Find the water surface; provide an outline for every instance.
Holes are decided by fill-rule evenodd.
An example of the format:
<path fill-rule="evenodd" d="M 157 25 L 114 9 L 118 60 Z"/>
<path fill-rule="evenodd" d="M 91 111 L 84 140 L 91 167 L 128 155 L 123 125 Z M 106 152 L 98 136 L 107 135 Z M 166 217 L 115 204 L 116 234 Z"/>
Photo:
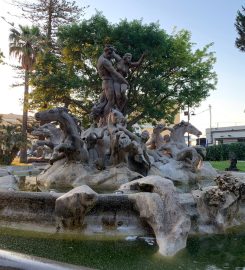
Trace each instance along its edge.
<path fill-rule="evenodd" d="M 101 237 L 86 238 L 69 235 L 38 233 L 6 229 L 0 229 L 0 249 L 6 249 L 59 261 L 100 269 L 111 270 L 109 269 L 123 270 L 138 269 L 142 270 L 147 269 L 176 270 L 180 269 L 189 270 L 208 270 L 231 269 L 240 270 L 245 269 L 245 232 L 244 228 L 239 228 L 239 230 L 230 232 L 225 235 L 218 235 L 193 237 L 189 237 L 187 247 L 176 255 L 174 258 L 164 258 L 157 253 L 158 247 L 151 239 L 147 243 L 144 239 L 126 238 L 129 240 L 121 239 L 108 239 Z"/>

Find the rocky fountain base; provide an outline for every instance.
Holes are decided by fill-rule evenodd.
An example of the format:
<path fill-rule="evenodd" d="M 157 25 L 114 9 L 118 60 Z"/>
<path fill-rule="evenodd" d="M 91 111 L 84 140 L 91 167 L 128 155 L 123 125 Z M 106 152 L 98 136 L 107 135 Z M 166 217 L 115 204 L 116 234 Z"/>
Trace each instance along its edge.
<path fill-rule="evenodd" d="M 165 256 L 172 256 L 185 247 L 188 235 L 192 234 L 215 233 L 224 233 L 227 228 L 245 223 L 245 179 L 225 175 L 217 177 L 217 185 L 194 190 L 187 193 L 177 192 L 171 180 L 157 176 L 148 176 L 122 185 L 115 193 L 105 194 L 99 194 L 86 185 L 79 186 L 66 193 L 47 192 L 0 191 L 0 225 L 2 226 L 55 233 L 75 233 L 87 235 L 106 235 L 111 237 L 140 236 L 155 235 L 160 253 Z"/>
<path fill-rule="evenodd" d="M 161 132 L 166 129 L 165 125 L 156 125 L 148 144 L 149 134 L 143 131 L 139 137 L 127 130 L 124 117 L 118 110 L 112 110 L 108 117 L 106 126 L 99 128 L 92 127 L 79 133 L 80 128 L 72 115 L 64 108 L 57 108 L 36 114 L 36 119 L 50 122 L 55 121 L 60 123 L 61 131 L 53 124 L 41 126 L 36 134 L 39 136 L 42 130 L 49 140 L 42 143 L 54 148 L 49 164 L 38 176 L 31 177 L 32 183 L 18 181 L 11 173 L 6 176 L 10 181 L 9 191 L 0 191 L 0 226 L 16 227 L 37 230 L 42 230 L 60 234 L 68 232 L 89 235 L 95 234 L 115 236 L 144 235 L 155 235 L 160 254 L 167 256 L 172 256 L 185 247 L 188 235 L 195 233 L 223 233 L 229 227 L 243 223 L 245 219 L 244 203 L 245 199 L 245 183 L 243 179 L 227 175 L 218 176 L 216 171 L 207 163 L 202 161 L 205 155 L 205 149 L 189 147 L 185 144 L 184 137 L 185 132 L 200 135 L 199 131 L 189 123 L 183 121 L 167 130 L 171 131 L 168 142 L 162 142 Z M 43 191 L 41 192 L 23 192 L 17 191 L 21 186 L 25 189 Z M 51 140 L 53 133 L 60 134 L 57 140 Z M 184 190 L 181 185 L 185 186 Z"/>

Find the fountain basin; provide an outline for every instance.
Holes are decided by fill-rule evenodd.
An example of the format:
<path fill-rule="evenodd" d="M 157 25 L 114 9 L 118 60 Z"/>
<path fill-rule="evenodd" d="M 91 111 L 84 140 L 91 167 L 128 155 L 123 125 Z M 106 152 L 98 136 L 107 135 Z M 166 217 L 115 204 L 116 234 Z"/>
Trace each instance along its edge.
<path fill-rule="evenodd" d="M 57 231 L 57 222 L 55 214 L 55 200 L 65 193 L 47 192 L 0 191 L 0 227 L 6 227 L 19 228 L 23 230 L 28 230 L 53 233 Z M 145 220 L 139 216 L 139 212 L 136 210 L 132 201 L 128 195 L 120 194 L 98 194 L 98 199 L 95 205 L 85 216 L 83 228 L 76 231 L 80 234 L 92 235 L 95 233 L 115 236 L 116 235 L 153 235 L 152 230 Z M 191 219 L 191 227 L 190 234 L 203 233 L 197 230 L 197 222 L 199 214 L 197 210 L 197 206 L 192 193 L 178 193 L 178 200 L 186 213 Z M 236 222 L 239 224 L 245 223 L 245 199 L 240 204 Z"/>

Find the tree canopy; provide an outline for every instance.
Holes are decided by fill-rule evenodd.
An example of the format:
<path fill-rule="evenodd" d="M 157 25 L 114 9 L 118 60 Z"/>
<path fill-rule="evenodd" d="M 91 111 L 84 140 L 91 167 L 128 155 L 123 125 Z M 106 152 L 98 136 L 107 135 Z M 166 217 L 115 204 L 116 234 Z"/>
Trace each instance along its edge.
<path fill-rule="evenodd" d="M 32 71 L 37 53 L 39 50 L 39 46 L 38 46 L 41 35 L 37 27 L 32 27 L 19 25 L 19 29 L 13 28 L 10 30 L 9 41 L 10 41 L 9 46 L 9 53 L 18 59 L 21 65 L 21 68 L 25 71 L 24 80 L 25 81 L 24 88 L 24 96 L 23 109 L 22 132 L 22 136 L 25 142 L 27 141 L 27 126 L 28 114 L 29 100 L 28 102 L 29 96 L 29 76 L 31 71 Z M 20 162 L 27 162 L 27 153 L 26 144 L 23 144 L 21 149 L 20 158 Z"/>
<path fill-rule="evenodd" d="M 75 1 L 63 0 L 52 0 L 46 1 L 48 0 L 27 1 L 15 0 L 16 5 L 21 8 L 22 12 L 22 16 L 32 21 L 33 25 L 39 27 L 41 31 L 46 37 L 51 46 L 55 44 L 56 35 L 59 25 L 69 24 L 73 23 L 79 20 L 79 18 L 83 15 L 84 7 L 79 8 L 75 3 Z"/>
<path fill-rule="evenodd" d="M 39 49 L 39 46 L 38 46 L 41 35 L 39 29 L 36 27 L 32 27 L 19 25 L 19 29 L 13 28 L 10 29 L 9 42 L 10 40 L 9 47 L 9 53 L 18 59 L 20 63 L 22 68 L 29 71 L 32 69 L 35 62 L 35 58 Z"/>
<path fill-rule="evenodd" d="M 245 52 L 245 8 L 243 7 L 242 6 L 242 10 L 237 12 L 236 22 L 235 25 L 238 35 L 238 37 L 236 39 L 235 43 L 237 47 L 238 48 L 242 51 Z"/>
<path fill-rule="evenodd" d="M 111 24 L 103 15 L 99 13 L 87 20 L 83 20 L 80 24 L 67 25 L 60 28 L 58 34 L 58 44 L 61 52 L 60 56 L 52 54 L 40 57 L 36 64 L 36 72 L 32 79 L 34 90 L 32 94 L 32 104 L 34 108 L 40 108 L 37 101 L 47 101 L 51 106 L 62 103 L 68 106 L 80 107 L 80 111 L 85 115 L 89 112 L 94 102 L 98 100 L 101 91 L 101 81 L 97 73 L 96 66 L 97 59 L 102 52 L 104 44 L 111 44 L 116 48 L 119 55 L 129 52 L 133 55 L 133 61 L 137 61 L 143 52 L 147 53 L 145 60 L 140 68 L 133 70 L 127 79 L 130 85 L 128 100 L 127 112 L 129 123 L 158 121 L 164 119 L 171 121 L 178 110 L 185 105 L 196 106 L 209 95 L 210 91 L 216 88 L 216 74 L 213 69 L 215 61 L 214 53 L 210 51 L 211 43 L 200 49 L 195 49 L 195 45 L 191 41 L 191 36 L 188 31 L 182 30 L 169 35 L 156 23 L 144 24 L 138 20 L 131 21 L 123 20 L 116 24 Z M 49 65 L 49 71 L 42 72 L 44 66 Z M 45 56 L 50 59 L 45 63 Z"/>

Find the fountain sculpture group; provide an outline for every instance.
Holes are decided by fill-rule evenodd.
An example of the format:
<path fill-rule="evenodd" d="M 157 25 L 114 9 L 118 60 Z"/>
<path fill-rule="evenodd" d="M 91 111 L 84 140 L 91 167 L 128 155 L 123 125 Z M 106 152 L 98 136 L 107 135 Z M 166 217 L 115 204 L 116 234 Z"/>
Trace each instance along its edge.
<path fill-rule="evenodd" d="M 45 125 L 39 127 L 33 134 L 37 136 L 41 134 L 45 135 L 46 140 L 37 142 L 38 145 L 46 145 L 53 150 L 49 165 L 37 177 L 36 183 L 38 190 L 45 194 L 42 205 L 47 205 L 40 210 L 40 200 L 32 193 L 28 199 L 33 201 L 34 209 L 32 213 L 40 223 L 41 217 L 59 233 L 71 230 L 77 230 L 81 233 L 90 234 L 96 232 L 113 235 L 142 234 L 154 233 L 161 255 L 171 256 L 186 246 L 186 241 L 189 233 L 212 233 L 223 232 L 226 228 L 245 221 L 244 203 L 245 199 L 245 188 L 244 179 L 234 177 L 234 175 L 219 175 L 208 163 L 203 161 L 205 154 L 205 147 L 187 147 L 184 136 L 186 132 L 200 137 L 201 132 L 189 123 L 183 121 L 171 127 L 161 124 L 154 127 L 152 135 L 144 130 L 139 136 L 127 130 L 127 121 L 125 116 L 126 92 L 128 85 L 126 77 L 131 68 L 137 68 L 143 61 L 144 55 L 136 62 L 131 62 L 131 54 L 125 54 L 123 58 L 116 54 L 114 48 L 108 45 L 99 59 L 97 68 L 102 81 L 102 94 L 100 100 L 93 107 L 91 113 L 91 127 L 85 130 L 81 126 L 76 118 L 65 108 L 56 108 L 36 113 L 35 118 L 39 121 L 45 121 Z M 6 219 L 13 212 L 5 210 L 12 207 L 8 204 L 3 202 L 4 198 L 8 201 L 9 195 L 2 196 L 2 207 L 0 213 L 0 220 Z M 34 215 L 34 211 L 44 211 L 38 217 Z M 25 200 L 23 209 L 30 210 Z M 162 136 L 161 132 L 168 130 L 168 135 Z M 24 196 L 17 192 L 14 196 L 20 198 Z M 111 59 L 115 59 L 117 65 L 113 66 Z M 26 222 L 29 217 L 22 219 Z M 21 219 L 20 212 L 17 216 Z"/>

